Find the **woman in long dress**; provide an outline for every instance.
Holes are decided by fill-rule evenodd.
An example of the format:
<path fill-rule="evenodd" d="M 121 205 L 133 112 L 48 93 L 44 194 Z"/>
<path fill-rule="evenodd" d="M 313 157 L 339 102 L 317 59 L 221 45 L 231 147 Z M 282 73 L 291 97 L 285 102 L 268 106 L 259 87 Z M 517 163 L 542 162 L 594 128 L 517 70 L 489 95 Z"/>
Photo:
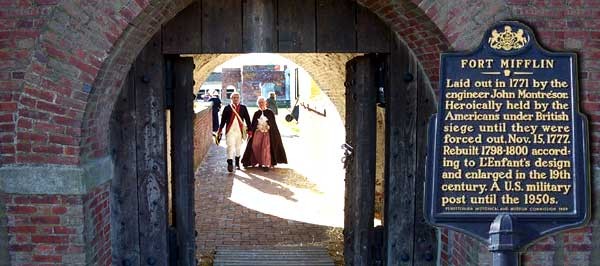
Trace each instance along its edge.
<path fill-rule="evenodd" d="M 265 171 L 279 163 L 287 163 L 287 159 L 280 133 L 278 129 L 273 111 L 267 109 L 267 103 L 265 98 L 261 96 L 258 98 L 257 102 L 259 109 L 253 115 L 251 124 L 248 130 L 249 139 L 242 160 L 242 164 L 246 167 L 262 166 Z"/>

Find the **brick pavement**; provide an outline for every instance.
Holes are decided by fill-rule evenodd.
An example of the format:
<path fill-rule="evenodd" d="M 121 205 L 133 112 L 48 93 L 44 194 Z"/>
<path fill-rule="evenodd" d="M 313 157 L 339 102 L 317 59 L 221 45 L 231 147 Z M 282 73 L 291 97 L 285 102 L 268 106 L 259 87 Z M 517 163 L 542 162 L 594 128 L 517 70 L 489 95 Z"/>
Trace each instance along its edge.
<path fill-rule="evenodd" d="M 327 231 L 334 226 L 340 227 L 343 223 L 343 171 L 340 179 L 307 177 L 305 170 L 299 170 L 306 159 L 300 150 L 304 147 L 301 138 L 288 133 L 281 131 L 291 165 L 281 164 L 267 172 L 257 168 L 242 169 L 230 174 L 226 169 L 226 158 L 225 141 L 221 141 L 221 146 L 212 145 L 205 159 L 196 172 L 196 191 L 195 198 L 197 239 L 197 251 L 199 256 L 207 254 L 221 246 L 248 248 L 252 247 L 286 245 L 309 245 L 329 240 Z M 334 186 L 332 182 L 338 182 Z"/>

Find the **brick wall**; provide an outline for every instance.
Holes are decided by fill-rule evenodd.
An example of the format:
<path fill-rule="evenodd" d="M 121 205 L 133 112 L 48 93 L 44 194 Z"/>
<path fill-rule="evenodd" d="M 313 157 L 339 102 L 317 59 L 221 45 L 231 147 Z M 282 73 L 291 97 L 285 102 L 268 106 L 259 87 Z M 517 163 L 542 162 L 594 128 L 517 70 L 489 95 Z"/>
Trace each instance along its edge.
<path fill-rule="evenodd" d="M 85 246 L 83 234 L 84 226 L 83 219 L 83 205 L 81 196 L 47 195 L 32 195 L 6 194 L 5 199 L 7 218 L 7 227 L 9 239 L 8 248 L 10 255 L 11 265 L 52 264 L 85 265 Z"/>
<path fill-rule="evenodd" d="M 210 146 L 214 143 L 212 135 L 212 106 L 211 106 L 195 114 L 193 119 L 194 133 L 193 139 L 194 143 L 194 151 L 193 166 L 194 172 L 200 164 L 204 159 L 208 151 Z"/>
<path fill-rule="evenodd" d="M 111 251 L 110 228 L 110 219 L 109 196 L 110 182 L 108 182 L 95 188 L 83 197 L 83 209 L 85 216 L 85 227 L 86 263 L 93 265 L 111 265 Z"/>

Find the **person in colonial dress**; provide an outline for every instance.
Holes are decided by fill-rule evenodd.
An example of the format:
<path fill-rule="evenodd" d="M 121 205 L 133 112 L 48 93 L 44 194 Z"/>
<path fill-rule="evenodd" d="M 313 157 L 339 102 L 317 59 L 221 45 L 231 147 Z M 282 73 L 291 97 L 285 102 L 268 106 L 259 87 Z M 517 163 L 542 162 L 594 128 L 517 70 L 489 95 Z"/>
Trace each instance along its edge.
<path fill-rule="evenodd" d="M 237 92 L 233 92 L 230 97 L 232 103 L 225 107 L 222 113 L 221 122 L 218 131 L 219 139 L 222 134 L 223 127 L 225 128 L 225 132 L 227 151 L 227 170 L 232 173 L 234 169 L 234 159 L 235 161 L 235 168 L 239 170 L 240 168 L 240 164 L 241 146 L 244 140 L 243 136 L 245 128 L 244 123 L 250 124 L 250 118 L 246 106 L 240 103 L 240 94 Z"/>
<path fill-rule="evenodd" d="M 284 147 L 282 142 L 280 133 L 276 123 L 275 115 L 272 110 L 267 109 L 267 100 L 262 96 L 258 98 L 257 103 L 259 109 L 254 113 L 251 124 L 248 130 L 249 139 L 242 160 L 243 167 L 251 167 L 258 166 L 262 167 L 265 171 L 279 163 L 287 163 L 287 159 Z"/>

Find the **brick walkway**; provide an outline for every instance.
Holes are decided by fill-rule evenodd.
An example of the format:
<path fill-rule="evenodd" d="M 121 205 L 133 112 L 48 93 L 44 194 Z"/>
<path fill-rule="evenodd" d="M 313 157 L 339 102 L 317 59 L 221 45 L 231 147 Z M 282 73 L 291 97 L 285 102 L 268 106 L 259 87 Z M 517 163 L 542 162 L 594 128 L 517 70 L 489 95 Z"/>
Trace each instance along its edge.
<path fill-rule="evenodd" d="M 286 245 L 305 245 L 328 240 L 327 232 L 332 226 L 340 228 L 343 224 L 343 171 L 341 178 L 324 178 L 309 174 L 315 169 L 302 164 L 310 162 L 302 152 L 302 140 L 282 129 L 283 140 L 290 164 L 281 164 L 267 172 L 256 168 L 242 169 L 229 174 L 226 169 L 225 140 L 222 141 L 221 146 L 212 145 L 205 159 L 196 173 L 196 193 L 195 197 L 197 240 L 198 255 L 204 255 L 221 246 L 248 248 L 252 247 Z"/>

